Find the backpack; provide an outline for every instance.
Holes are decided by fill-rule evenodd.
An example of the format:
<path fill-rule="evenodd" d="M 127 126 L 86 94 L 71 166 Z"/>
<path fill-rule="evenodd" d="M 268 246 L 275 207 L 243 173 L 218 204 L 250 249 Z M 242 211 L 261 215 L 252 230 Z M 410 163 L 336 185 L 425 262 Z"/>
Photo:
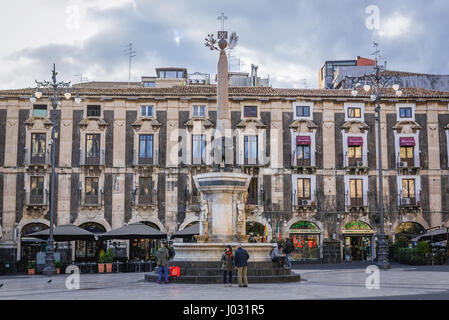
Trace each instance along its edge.
<path fill-rule="evenodd" d="M 284 252 L 287 254 L 289 254 L 293 252 L 294 250 L 294 248 L 292 244 L 291 243 L 287 243 L 285 246 L 285 248 Z"/>
<path fill-rule="evenodd" d="M 175 255 L 175 251 L 171 248 L 170 247 L 168 248 L 169 254 L 169 260 L 173 258 Z"/>

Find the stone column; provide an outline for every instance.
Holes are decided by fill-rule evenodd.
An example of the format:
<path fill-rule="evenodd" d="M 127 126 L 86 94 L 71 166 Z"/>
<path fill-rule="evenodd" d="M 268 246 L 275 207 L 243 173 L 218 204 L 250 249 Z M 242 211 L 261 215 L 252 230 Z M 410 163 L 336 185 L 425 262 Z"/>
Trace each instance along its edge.
<path fill-rule="evenodd" d="M 330 102 L 323 102 L 323 119 L 322 123 L 323 137 L 323 158 L 323 167 L 324 203 L 324 210 L 330 210 L 335 211 L 336 207 L 336 180 L 335 171 L 336 167 L 335 150 L 335 129 L 334 108 L 334 104 Z"/>
<path fill-rule="evenodd" d="M 7 105 L 6 133 L 5 146 L 5 150 L 4 169 L 9 169 L 4 171 L 3 200 L 3 216 L 2 223 L 3 235 L 2 242 L 8 242 L 14 239 L 16 200 L 16 173 L 18 145 L 19 110 L 19 100 L 8 100 Z M 24 150 L 20 150 L 20 152 L 24 152 Z"/>
<path fill-rule="evenodd" d="M 113 192 L 112 197 L 112 230 L 123 226 L 124 221 L 125 185 L 126 138 L 126 102 L 123 100 L 114 101 L 114 115 L 113 146 L 114 144 L 113 153 L 113 167 L 112 188 Z"/>
<path fill-rule="evenodd" d="M 67 168 L 71 168 L 72 143 L 73 123 L 73 102 L 65 100 L 66 101 L 62 101 L 60 135 L 59 137 L 60 141 L 59 163 L 58 188 L 57 216 L 57 225 L 68 224 L 70 223 L 70 207 L 71 185 L 71 175 Z"/>
<path fill-rule="evenodd" d="M 435 102 L 429 102 L 427 105 L 427 125 L 428 153 L 429 175 L 429 189 L 430 219 L 430 227 L 438 227 L 443 224 L 442 213 L 441 175 L 440 170 L 440 155 L 440 146 L 438 124 L 438 104 Z"/>

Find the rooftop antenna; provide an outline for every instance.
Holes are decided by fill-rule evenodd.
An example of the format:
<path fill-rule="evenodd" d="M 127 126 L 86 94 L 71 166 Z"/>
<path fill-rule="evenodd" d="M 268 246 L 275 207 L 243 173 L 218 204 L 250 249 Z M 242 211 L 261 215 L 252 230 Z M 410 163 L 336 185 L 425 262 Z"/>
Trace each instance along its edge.
<path fill-rule="evenodd" d="M 374 52 L 369 55 L 374 56 L 376 64 L 377 66 L 380 59 L 384 59 L 384 56 L 380 54 L 379 43 L 375 41 L 373 41 L 373 44 Z M 385 62 L 385 70 L 386 68 L 386 60 L 384 60 Z"/>
<path fill-rule="evenodd" d="M 307 89 L 308 87 L 307 83 L 307 79 L 305 77 L 302 82 L 303 82 L 304 89 Z"/>
<path fill-rule="evenodd" d="M 83 77 L 83 74 L 78 74 L 73 76 L 78 77 L 79 77 L 79 83 L 86 82 L 88 81 L 88 78 L 87 77 Z"/>
<path fill-rule="evenodd" d="M 136 51 L 133 50 L 133 46 L 132 43 L 129 43 L 126 47 L 127 49 L 123 52 L 125 52 L 125 56 L 128 56 L 129 58 L 129 88 L 131 85 L 130 86 L 131 73 L 131 66 L 132 60 L 135 56 L 136 58 Z"/>

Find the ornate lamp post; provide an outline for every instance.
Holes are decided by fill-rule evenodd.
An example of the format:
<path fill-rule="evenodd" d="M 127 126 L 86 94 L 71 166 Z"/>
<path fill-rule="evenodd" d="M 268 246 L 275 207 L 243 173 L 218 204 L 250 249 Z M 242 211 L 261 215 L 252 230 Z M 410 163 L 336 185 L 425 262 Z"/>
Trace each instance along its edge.
<path fill-rule="evenodd" d="M 48 243 L 46 254 L 46 265 L 43 271 L 43 275 L 53 275 L 57 272 L 54 266 L 54 244 L 53 231 L 54 209 L 54 195 L 55 173 L 55 144 L 56 122 L 56 110 L 63 97 L 68 100 L 72 96 L 70 92 L 71 88 L 71 82 L 57 82 L 56 77 L 58 73 L 56 73 L 55 64 L 52 73 L 52 81 L 36 82 L 37 86 L 36 91 L 30 98 L 30 103 L 35 103 L 37 99 L 42 98 L 44 94 L 47 96 L 51 103 L 53 108 L 52 118 L 51 147 L 51 165 L 50 188 L 49 210 L 50 212 L 50 225 Z M 78 95 L 74 100 L 78 104 L 82 101 Z"/>
<path fill-rule="evenodd" d="M 378 266 L 382 269 L 389 269 L 390 265 L 388 261 L 388 245 L 384 231 L 383 206 L 383 185 L 381 147 L 381 123 L 380 112 L 381 108 L 380 103 L 382 96 L 386 94 L 386 91 L 392 88 L 398 97 L 402 96 L 402 92 L 396 83 L 392 84 L 394 77 L 381 76 L 380 72 L 382 68 L 378 65 L 376 57 L 376 66 L 374 67 L 375 73 L 366 75 L 358 78 L 364 82 L 363 89 L 366 92 L 371 91 L 370 99 L 376 102 L 376 106 L 377 136 L 378 160 L 379 190 L 378 194 L 379 200 L 379 226 L 380 224 L 378 235 L 379 246 L 378 257 Z M 356 89 L 362 85 L 358 82 L 352 92 L 352 96 L 356 97 L 360 91 Z"/>

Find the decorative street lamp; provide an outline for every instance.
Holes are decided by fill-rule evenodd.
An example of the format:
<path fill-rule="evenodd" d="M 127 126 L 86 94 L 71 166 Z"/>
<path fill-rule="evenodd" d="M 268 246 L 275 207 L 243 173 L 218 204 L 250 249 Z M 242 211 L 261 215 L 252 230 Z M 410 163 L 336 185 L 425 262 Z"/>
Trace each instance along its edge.
<path fill-rule="evenodd" d="M 374 74 L 367 74 L 358 78 L 364 82 L 363 89 L 366 92 L 371 91 L 370 99 L 376 103 L 376 107 L 375 110 L 377 114 L 376 118 L 377 122 L 377 133 L 378 137 L 377 141 L 378 153 L 379 190 L 378 194 L 379 198 L 379 221 L 380 226 L 378 236 L 379 243 L 378 260 L 378 266 L 382 269 L 389 269 L 390 265 L 388 261 L 388 244 L 386 240 L 386 235 L 384 234 L 383 205 L 383 186 L 381 148 L 381 127 L 380 110 L 381 108 L 380 103 L 382 96 L 386 95 L 386 91 L 392 88 L 398 97 L 402 96 L 402 91 L 398 89 L 400 88 L 398 83 L 391 84 L 396 77 L 383 75 L 380 74 L 381 69 L 377 62 L 377 56 L 376 59 L 376 64 L 374 68 L 375 72 Z M 353 97 L 357 96 L 359 92 L 357 89 L 362 86 L 359 82 L 351 92 Z"/>
<path fill-rule="evenodd" d="M 55 173 L 55 148 L 56 118 L 56 110 L 58 105 L 60 104 L 63 97 L 68 100 L 71 98 L 71 82 L 57 82 L 56 78 L 57 74 L 54 63 L 54 67 L 52 73 L 52 81 L 36 82 L 37 86 L 36 90 L 33 95 L 29 99 L 31 103 L 35 103 L 39 99 L 43 97 L 44 93 L 52 103 L 53 111 L 52 115 L 51 150 L 51 166 L 50 189 L 49 212 L 50 210 L 50 227 L 47 250 L 46 253 L 46 265 L 43 271 L 43 275 L 54 275 L 56 271 L 54 264 L 54 246 L 53 231 L 54 209 L 54 195 Z M 78 105 L 81 101 L 81 98 L 77 95 L 74 100 Z"/>

